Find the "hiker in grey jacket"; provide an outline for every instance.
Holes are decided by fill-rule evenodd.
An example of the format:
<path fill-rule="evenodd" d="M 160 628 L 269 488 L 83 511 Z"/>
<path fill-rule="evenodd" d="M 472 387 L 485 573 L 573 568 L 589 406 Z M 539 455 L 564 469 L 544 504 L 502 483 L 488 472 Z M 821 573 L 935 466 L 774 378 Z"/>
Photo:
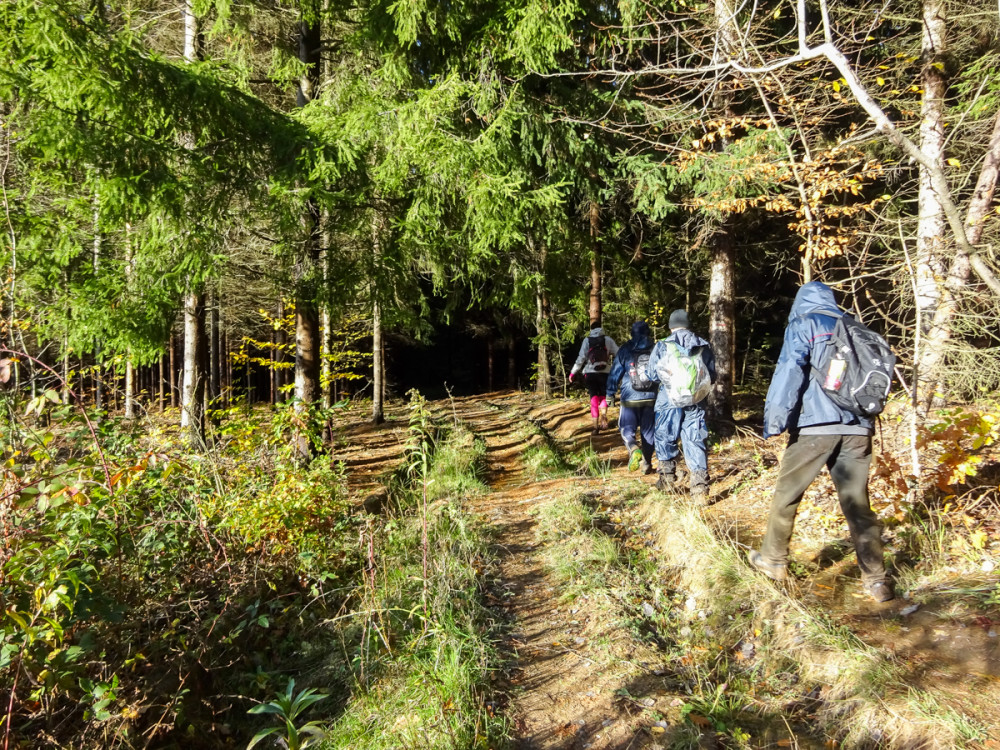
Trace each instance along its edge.
<path fill-rule="evenodd" d="M 643 474 L 651 473 L 655 430 L 654 405 L 658 388 L 656 381 L 649 381 L 646 376 L 646 362 L 640 359 L 641 355 L 650 356 L 654 343 L 651 330 L 645 321 L 635 321 L 631 328 L 632 337 L 618 351 L 607 381 L 607 401 L 613 404 L 615 395 L 620 387 L 621 391 L 621 406 L 618 419 L 618 426 L 629 455 L 628 467 L 631 472 L 641 468 Z M 641 445 L 635 439 L 638 430 Z"/>
<path fill-rule="evenodd" d="M 678 439 L 682 442 L 685 462 L 690 473 L 690 497 L 700 504 L 708 504 L 707 423 L 703 402 L 681 407 L 673 404 L 669 397 L 667 386 L 661 383 L 655 405 L 655 443 L 659 474 L 657 487 L 664 491 L 672 491 L 676 485 L 676 459 L 680 452 L 677 446 Z M 668 355 L 667 344 L 676 344 L 683 353 L 688 354 L 697 347 L 701 347 L 701 356 L 713 383 L 716 377 L 714 355 L 707 341 L 690 331 L 688 315 L 685 310 L 676 310 L 671 313 L 668 324 L 672 334 L 657 343 L 650 357 L 648 368 L 650 379 L 660 380 L 656 367 L 660 360 Z"/>
<path fill-rule="evenodd" d="M 606 384 L 614 356 L 618 351 L 618 347 L 614 340 L 604 332 L 600 320 L 593 320 L 591 324 L 591 330 L 581 345 L 580 352 L 569 375 L 570 382 L 582 372 L 589 394 L 593 426 L 592 435 L 608 427 L 607 416 Z"/>
<path fill-rule="evenodd" d="M 750 563 L 772 579 L 783 580 L 787 577 L 788 550 L 798 506 L 806 490 L 824 466 L 828 468 L 852 536 L 864 587 L 876 601 L 888 601 L 894 598 L 893 586 L 886 580 L 880 524 L 870 506 L 867 483 L 872 456 L 873 421 L 842 409 L 832 402 L 810 375 L 811 365 L 833 332 L 837 320 L 843 313 L 836 304 L 832 289 L 819 282 L 808 282 L 800 288 L 792 305 L 781 351 L 766 399 L 764 418 L 764 438 L 770 438 L 787 430 L 789 436 L 772 500 L 766 533 L 759 550 L 750 550 Z"/>

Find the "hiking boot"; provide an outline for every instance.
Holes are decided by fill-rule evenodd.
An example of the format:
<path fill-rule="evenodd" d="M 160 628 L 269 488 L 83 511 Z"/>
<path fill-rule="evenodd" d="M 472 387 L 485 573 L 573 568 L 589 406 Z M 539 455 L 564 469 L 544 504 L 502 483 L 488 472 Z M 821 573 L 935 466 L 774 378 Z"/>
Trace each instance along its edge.
<path fill-rule="evenodd" d="M 882 580 L 873 582 L 865 585 L 865 589 L 870 596 L 877 602 L 881 603 L 893 600 L 895 595 L 892 585 L 887 581 Z"/>
<path fill-rule="evenodd" d="M 707 485 L 701 484 L 697 484 L 690 487 L 689 495 L 691 499 L 695 504 L 703 507 L 711 504 L 711 500 L 709 496 Z"/>
<path fill-rule="evenodd" d="M 642 459 L 640 466 L 640 470 L 643 475 L 648 475 L 654 472 L 651 463 L 647 459 Z"/>
<path fill-rule="evenodd" d="M 628 466 L 629 471 L 636 471 L 640 466 L 640 464 L 643 460 L 642 453 L 639 448 L 633 448 L 630 453 L 630 456 Z"/>
<path fill-rule="evenodd" d="M 675 491 L 677 483 L 675 475 L 671 473 L 660 472 L 656 485 L 657 489 L 663 492 L 671 492 Z"/>
<path fill-rule="evenodd" d="M 759 571 L 771 579 L 778 581 L 783 581 L 787 579 L 787 566 L 784 564 L 777 564 L 766 561 L 758 550 L 750 550 L 748 554 L 748 559 L 750 564 Z"/>

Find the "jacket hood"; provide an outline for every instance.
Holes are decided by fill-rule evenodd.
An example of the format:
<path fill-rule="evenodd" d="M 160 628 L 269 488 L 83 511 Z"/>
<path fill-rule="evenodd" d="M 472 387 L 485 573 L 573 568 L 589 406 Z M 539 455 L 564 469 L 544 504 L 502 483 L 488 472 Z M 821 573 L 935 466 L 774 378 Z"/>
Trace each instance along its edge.
<path fill-rule="evenodd" d="M 631 327 L 631 338 L 639 349 L 649 347 L 652 343 L 652 333 L 648 324 L 644 321 L 634 321 Z"/>
<path fill-rule="evenodd" d="M 591 329 L 587 337 L 593 337 L 602 336 L 606 335 L 603 327 L 599 326 Z"/>
<path fill-rule="evenodd" d="M 843 313 L 835 302 L 833 290 L 821 282 L 814 281 L 804 284 L 798 291 L 792 304 L 789 316 L 789 322 L 808 314 L 821 313 L 838 317 Z"/>

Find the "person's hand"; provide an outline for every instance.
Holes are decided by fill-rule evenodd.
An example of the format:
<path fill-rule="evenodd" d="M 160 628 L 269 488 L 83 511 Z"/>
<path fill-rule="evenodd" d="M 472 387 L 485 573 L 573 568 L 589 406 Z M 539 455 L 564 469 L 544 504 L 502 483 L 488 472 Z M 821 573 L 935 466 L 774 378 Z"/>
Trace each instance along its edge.
<path fill-rule="evenodd" d="M 572 372 L 571 372 L 568 377 L 569 382 L 571 382 L 572 383 L 574 378 L 576 374 Z"/>
<path fill-rule="evenodd" d="M 609 405 L 609 407 L 615 407 L 616 405 L 616 400 L 614 395 L 610 395 L 606 399 Z"/>

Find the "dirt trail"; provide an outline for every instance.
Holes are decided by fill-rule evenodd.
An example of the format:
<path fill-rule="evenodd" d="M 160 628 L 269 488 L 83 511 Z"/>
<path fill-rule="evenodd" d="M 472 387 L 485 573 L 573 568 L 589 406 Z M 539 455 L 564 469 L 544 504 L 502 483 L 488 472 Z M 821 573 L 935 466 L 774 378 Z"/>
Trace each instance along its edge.
<path fill-rule="evenodd" d="M 643 707 L 632 707 L 616 692 L 629 685 L 634 692 L 636 682 L 648 670 L 635 660 L 656 659 L 655 652 L 639 653 L 629 638 L 597 611 L 597 604 L 581 597 L 567 604 L 561 601 L 562 592 L 545 563 L 546 542 L 537 540 L 537 520 L 532 510 L 569 492 L 591 492 L 595 499 L 607 491 L 602 480 L 575 476 L 534 482 L 522 461 L 525 445 L 523 429 L 528 404 L 523 394 L 493 394 L 488 397 L 456 401 L 458 416 L 486 441 L 490 494 L 475 502 L 472 509 L 497 527 L 499 567 L 493 597 L 509 628 L 505 645 L 509 652 L 507 687 L 511 697 L 507 712 L 513 717 L 517 748 L 641 748 L 651 739 L 644 729 L 652 722 L 642 720 Z M 583 441 L 589 439 L 589 427 L 583 422 L 580 404 L 562 403 L 553 411 Z M 595 439 L 595 448 L 605 460 L 620 442 L 612 430 Z M 570 441 L 561 447 L 572 450 L 581 447 Z M 545 415 L 535 412 L 531 417 L 544 419 Z"/>

